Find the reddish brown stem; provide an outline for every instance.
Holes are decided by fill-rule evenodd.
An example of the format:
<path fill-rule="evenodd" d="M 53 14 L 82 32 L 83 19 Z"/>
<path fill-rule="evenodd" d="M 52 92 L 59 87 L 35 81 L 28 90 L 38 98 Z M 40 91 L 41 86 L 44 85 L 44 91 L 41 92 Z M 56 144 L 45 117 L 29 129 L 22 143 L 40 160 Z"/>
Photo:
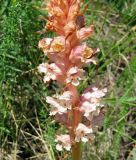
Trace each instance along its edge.
<path fill-rule="evenodd" d="M 75 142 L 75 136 L 76 138 L 75 132 L 76 128 L 81 121 L 81 114 L 79 108 L 79 98 L 78 93 L 76 87 L 71 84 L 68 87 L 71 92 L 72 90 L 73 96 L 73 105 L 71 115 L 72 113 L 71 117 L 72 115 L 71 127 L 72 127 L 70 131 L 71 138 L 73 142 L 72 149 L 72 160 L 80 160 L 81 158 L 81 152 L 80 143 Z"/>
<path fill-rule="evenodd" d="M 72 134 L 73 138 L 74 140 L 76 135 L 75 134 L 75 130 L 78 125 L 81 121 L 81 117 L 80 112 L 78 107 L 77 107 L 73 109 L 73 123 L 72 130 L 73 136 Z M 80 160 L 81 158 L 81 150 L 80 143 L 74 142 L 72 148 L 72 160 Z"/>
<path fill-rule="evenodd" d="M 80 143 L 75 143 L 72 147 L 72 160 L 81 160 L 81 150 Z"/>

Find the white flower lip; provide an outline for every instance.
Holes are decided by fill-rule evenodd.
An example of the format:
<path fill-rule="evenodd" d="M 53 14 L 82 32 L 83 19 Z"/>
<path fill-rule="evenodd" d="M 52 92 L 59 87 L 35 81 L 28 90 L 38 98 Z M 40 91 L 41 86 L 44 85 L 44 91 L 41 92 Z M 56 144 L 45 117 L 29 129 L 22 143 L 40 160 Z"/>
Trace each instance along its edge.
<path fill-rule="evenodd" d="M 68 151 L 70 151 L 71 147 L 71 140 L 69 135 L 65 134 L 66 135 L 57 135 L 57 139 L 56 137 L 55 142 L 59 143 L 56 145 L 56 149 L 59 151 L 62 151 L 63 149 L 63 148 L 67 150 Z"/>
<path fill-rule="evenodd" d="M 75 86 L 77 86 L 81 83 L 78 82 L 83 79 L 84 70 L 82 69 L 80 69 L 76 66 L 72 67 L 67 71 L 67 73 L 66 83 L 71 83 Z"/>
<path fill-rule="evenodd" d="M 46 98 L 46 102 L 50 104 L 51 106 L 51 108 L 50 115 L 54 115 L 58 113 L 59 114 L 67 113 L 67 110 L 70 110 L 72 105 L 72 98 L 71 100 L 72 93 L 70 91 L 66 91 L 61 95 L 59 95 L 52 97 L 47 96 Z"/>
<path fill-rule="evenodd" d="M 101 98 L 105 96 L 105 94 L 107 91 L 107 89 L 105 88 L 101 90 L 100 91 L 97 87 L 93 87 L 91 88 L 89 89 L 91 90 L 85 91 L 82 95 L 82 99 L 80 109 L 81 112 L 83 112 L 83 115 L 89 120 L 91 119 L 92 115 L 92 113 L 97 112 L 98 108 L 99 107 L 103 107 L 103 104 L 101 102 Z"/>
<path fill-rule="evenodd" d="M 49 64 L 47 63 L 43 63 L 38 66 L 38 70 L 40 73 L 44 73 L 44 75 L 45 75 L 43 80 L 44 82 L 45 83 L 50 81 L 51 80 L 56 80 L 58 75 L 61 75 L 62 73 L 61 69 L 58 67 L 59 66 L 54 63 Z"/>
<path fill-rule="evenodd" d="M 78 142 L 81 140 L 81 141 L 86 142 L 89 140 L 89 137 L 92 132 L 93 132 L 92 128 L 90 128 L 81 123 L 79 123 L 76 129 L 75 135 L 76 133 L 75 141 Z"/>

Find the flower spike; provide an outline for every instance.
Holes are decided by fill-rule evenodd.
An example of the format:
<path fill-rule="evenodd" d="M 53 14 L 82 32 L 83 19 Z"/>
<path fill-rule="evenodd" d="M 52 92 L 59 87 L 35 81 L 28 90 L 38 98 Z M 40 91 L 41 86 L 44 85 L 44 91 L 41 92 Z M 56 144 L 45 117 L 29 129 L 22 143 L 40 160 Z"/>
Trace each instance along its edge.
<path fill-rule="evenodd" d="M 101 102 L 101 98 L 104 97 L 107 91 L 106 89 L 99 89 L 93 86 L 88 87 L 81 95 L 78 92 L 77 86 L 79 86 L 81 81 L 85 78 L 85 70 L 82 68 L 87 64 L 96 64 L 94 57 L 99 50 L 88 47 L 84 41 L 92 35 L 94 26 L 92 24 L 88 27 L 85 26 L 85 19 L 82 13 L 87 9 L 88 5 L 87 3 L 81 14 L 80 9 L 83 1 L 81 0 L 50 0 L 47 5 L 46 8 L 48 12 L 48 19 L 45 29 L 56 32 L 56 37 L 52 38 L 43 38 L 41 41 L 40 39 L 38 47 L 44 52 L 44 55 L 48 57 L 49 61 L 45 63 L 40 64 L 38 68 L 39 72 L 44 74 L 44 83 L 48 83 L 51 81 L 55 81 L 60 85 L 61 89 L 60 93 L 55 95 L 46 97 L 46 101 L 50 106 L 50 116 L 54 116 L 57 122 L 65 126 L 66 130 L 66 134 L 61 134 L 56 136 L 56 150 L 61 151 L 64 149 L 68 151 L 72 150 L 73 160 L 80 160 L 80 142 L 86 142 L 91 140 L 95 138 L 93 131 L 93 117 L 99 116 L 100 110 L 103 106 Z M 86 123 L 82 120 L 84 120 L 85 119 L 90 123 Z"/>

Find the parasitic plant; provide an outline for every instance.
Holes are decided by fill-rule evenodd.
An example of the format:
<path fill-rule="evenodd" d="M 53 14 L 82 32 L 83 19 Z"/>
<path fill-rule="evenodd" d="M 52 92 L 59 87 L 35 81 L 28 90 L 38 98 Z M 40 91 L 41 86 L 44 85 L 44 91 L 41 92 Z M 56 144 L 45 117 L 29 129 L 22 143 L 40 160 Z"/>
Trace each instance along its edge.
<path fill-rule="evenodd" d="M 66 134 L 56 135 L 56 150 L 61 151 L 64 149 L 68 151 L 72 150 L 72 160 L 80 160 L 81 156 L 80 143 L 83 142 L 83 143 L 94 140 L 93 127 L 94 129 L 93 121 L 93 117 L 100 115 L 100 110 L 103 105 L 101 102 L 101 98 L 105 96 L 106 89 L 99 89 L 93 85 L 88 87 L 81 95 L 78 92 L 77 87 L 84 78 L 85 74 L 84 66 L 93 63 L 95 64 L 96 62 L 93 56 L 98 52 L 98 49 L 93 49 L 87 46 L 87 44 L 83 41 L 92 35 L 93 30 L 93 26 L 85 27 L 84 21 L 84 17 L 80 11 L 81 6 L 83 2 L 80 0 L 50 0 L 45 8 L 48 10 L 48 18 L 46 26 L 46 30 L 54 31 L 57 36 L 53 38 L 44 38 L 40 40 L 38 46 L 44 53 L 49 59 L 48 63 L 44 63 L 40 64 L 38 68 L 39 72 L 44 74 L 44 83 L 48 83 L 54 80 L 58 83 L 61 88 L 61 93 L 51 96 L 53 97 L 47 96 L 46 101 L 51 106 L 50 112 L 50 116 L 54 117 L 56 121 L 65 126 L 66 130 Z"/>

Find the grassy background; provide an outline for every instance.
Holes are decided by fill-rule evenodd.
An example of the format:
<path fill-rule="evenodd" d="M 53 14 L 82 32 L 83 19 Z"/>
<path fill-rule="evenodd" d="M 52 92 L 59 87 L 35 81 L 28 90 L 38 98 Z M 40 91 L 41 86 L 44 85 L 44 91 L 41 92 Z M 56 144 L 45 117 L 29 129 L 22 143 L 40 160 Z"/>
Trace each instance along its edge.
<path fill-rule="evenodd" d="M 41 5 L 41 0 L 36 1 L 34 0 L 0 0 L 0 84 L 0 159 L 5 160 L 20 160 L 27 159 L 40 160 L 44 159 L 51 160 L 59 159 L 61 160 L 68 159 L 68 153 L 57 153 L 54 148 L 54 135 L 62 129 L 49 117 L 48 113 L 49 109 L 45 101 L 45 97 L 50 94 L 55 93 L 57 88 L 56 84 L 47 85 L 43 85 L 42 76 L 37 73 L 37 66 L 46 59 L 43 55 L 37 48 L 38 41 L 43 37 L 47 36 L 49 37 L 53 35 L 50 32 L 43 35 L 36 34 L 36 31 L 43 30 L 45 22 L 39 20 L 39 15 L 46 15 L 46 13 L 38 9 Z M 87 72 L 87 77 L 82 83 L 79 89 L 81 91 L 90 84 L 95 83 L 103 88 L 104 86 L 108 88 L 108 94 L 105 100 L 107 110 L 104 122 L 103 128 L 96 134 L 96 138 L 93 144 L 83 146 L 83 160 L 136 160 L 136 148 L 135 150 L 136 138 L 136 95 L 136 55 L 136 0 L 122 0 L 118 1 L 114 0 L 101 0 L 92 0 L 86 14 L 86 24 L 94 23 L 95 27 L 95 33 L 88 41 L 88 45 L 95 47 L 99 47 L 101 51 L 97 56 L 98 60 L 98 64 L 95 66 L 90 66 L 86 68 Z"/>

